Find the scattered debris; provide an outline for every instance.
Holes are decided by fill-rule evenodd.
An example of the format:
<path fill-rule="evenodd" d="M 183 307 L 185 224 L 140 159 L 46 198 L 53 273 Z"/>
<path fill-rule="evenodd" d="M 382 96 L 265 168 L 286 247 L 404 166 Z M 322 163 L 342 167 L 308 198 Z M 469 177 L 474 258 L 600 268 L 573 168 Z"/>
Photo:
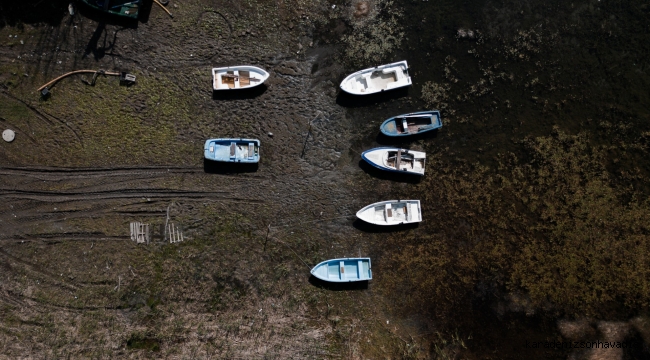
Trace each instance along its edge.
<path fill-rule="evenodd" d="M 120 84 L 123 85 L 129 86 L 135 83 L 136 79 L 135 75 L 124 72 L 121 72 L 120 75 Z"/>
<path fill-rule="evenodd" d="M 48 87 L 46 87 L 41 90 L 41 98 L 45 100 L 45 99 L 50 98 L 48 97 L 52 94 L 49 91 Z"/>
<path fill-rule="evenodd" d="M 184 240 L 182 232 L 180 228 L 176 227 L 175 227 L 173 223 L 169 223 L 168 227 L 167 232 L 169 235 L 169 239 L 170 243 L 174 243 L 183 242 Z"/>
<path fill-rule="evenodd" d="M 139 222 L 131 222 L 130 224 L 131 236 L 131 240 L 139 244 L 144 243 L 149 244 L 150 240 L 150 228 L 149 224 L 143 224 Z"/>
<path fill-rule="evenodd" d="M 457 30 L 457 36 L 455 36 L 459 39 L 467 39 L 471 40 L 476 39 L 476 35 L 474 31 L 470 29 L 467 29 L 461 28 Z"/>

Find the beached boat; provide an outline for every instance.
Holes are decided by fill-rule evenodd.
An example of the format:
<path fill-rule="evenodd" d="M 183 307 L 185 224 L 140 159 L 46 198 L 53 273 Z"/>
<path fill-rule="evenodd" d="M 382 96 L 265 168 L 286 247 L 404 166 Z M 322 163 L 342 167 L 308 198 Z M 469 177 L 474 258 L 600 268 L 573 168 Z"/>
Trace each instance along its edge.
<path fill-rule="evenodd" d="M 380 131 L 385 135 L 395 137 L 412 135 L 434 130 L 442 127 L 442 123 L 439 111 L 435 110 L 431 111 L 427 111 L 417 112 L 395 116 L 384 121 L 380 127 Z"/>
<path fill-rule="evenodd" d="M 140 9 L 142 5 L 142 0 L 80 0 L 84 3 L 93 8 L 102 12 L 118 16 L 130 18 L 134 19 L 138 19 Z"/>
<path fill-rule="evenodd" d="M 373 166 L 380 169 L 389 171 L 420 175 L 424 175 L 426 153 L 422 152 L 390 147 L 380 147 L 365 151 L 361 155 L 363 159 Z"/>
<path fill-rule="evenodd" d="M 244 89 L 251 88 L 262 84 L 269 77 L 269 73 L 263 69 L 253 66 L 243 65 L 245 66 L 237 66 L 217 68 L 212 68 L 213 82 L 213 89 L 217 90 Z"/>
<path fill-rule="evenodd" d="M 372 224 L 381 225 L 394 225 L 421 222 L 422 220 L 420 202 L 419 200 L 391 200 L 375 203 L 367 206 L 358 211 L 356 215 L 358 218 Z"/>
<path fill-rule="evenodd" d="M 406 61 L 401 61 L 395 63 L 383 65 L 358 71 L 346 77 L 340 84 L 341 89 L 348 93 L 358 95 L 366 95 L 381 92 L 387 90 L 399 88 L 411 85 L 411 79 L 408 73 L 408 66 Z"/>
<path fill-rule="evenodd" d="M 260 156 L 259 151 L 260 141 L 256 139 L 238 139 L 223 138 L 219 139 L 209 139 L 205 142 L 204 151 L 204 157 L 209 160 L 222 162 L 245 163 L 258 163 Z"/>
<path fill-rule="evenodd" d="M 311 271 L 312 275 L 319 279 L 330 282 L 343 282 L 366 281 L 372 279 L 371 263 L 370 258 L 342 258 L 340 259 L 333 259 L 324 261 L 315 266 Z"/>

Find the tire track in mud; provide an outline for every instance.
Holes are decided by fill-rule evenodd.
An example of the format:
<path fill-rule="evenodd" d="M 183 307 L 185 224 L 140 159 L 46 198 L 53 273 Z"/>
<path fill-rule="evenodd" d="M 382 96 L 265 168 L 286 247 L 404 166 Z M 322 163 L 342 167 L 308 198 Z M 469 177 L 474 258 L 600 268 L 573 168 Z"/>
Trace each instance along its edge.
<path fill-rule="evenodd" d="M 0 176 L 43 176 L 58 177 L 62 179 L 70 179 L 100 177 L 129 176 L 159 174 L 205 174 L 218 177 L 225 177 L 257 179 L 265 179 L 266 176 L 245 174 L 207 174 L 202 167 L 153 166 L 125 167 L 83 168 L 69 168 L 38 166 L 30 167 L 0 167 Z"/>
<path fill-rule="evenodd" d="M 21 99 L 13 95 L 6 91 L 0 91 L 0 93 L 4 95 L 9 98 L 21 103 L 28 109 L 33 112 L 36 116 L 38 118 L 53 126 L 55 122 L 49 119 L 51 118 L 55 119 L 58 123 L 64 126 L 73 133 L 75 137 L 83 147 L 84 144 L 77 130 L 73 129 L 68 123 L 50 114 L 40 111 L 33 106 Z"/>
<path fill-rule="evenodd" d="M 0 117 L 0 126 L 4 127 L 5 128 L 13 128 L 14 131 L 21 136 L 25 136 L 28 140 L 34 144 L 38 144 L 38 142 L 30 135 L 29 134 L 31 131 L 31 126 L 30 126 L 28 121 L 26 121 L 27 126 L 29 130 L 30 131 L 26 132 L 19 127 L 2 117 Z"/>
<path fill-rule="evenodd" d="M 69 233 L 58 233 L 36 234 L 25 234 L 3 239 L 1 237 L 0 241 L 4 241 L 8 242 L 15 241 L 43 241 L 47 243 L 56 243 L 66 241 L 130 241 L 129 236 L 112 236 L 97 232 L 77 233 L 67 232 Z"/>
<path fill-rule="evenodd" d="M 51 303 L 38 298 L 28 296 L 23 294 L 19 294 L 11 291 L 6 291 L 7 295 L 4 296 L 14 298 L 14 301 L 20 301 L 15 298 L 21 298 L 35 303 L 41 306 L 62 310 L 76 312 L 81 312 L 89 310 L 109 310 L 114 311 L 121 310 L 111 306 L 81 306 L 63 305 Z M 37 311 L 42 313 L 47 311 Z M 35 308 L 30 306 L 31 309 Z"/>
<path fill-rule="evenodd" d="M 162 199 L 173 199 L 178 198 L 229 201 L 244 203 L 261 204 L 266 201 L 263 200 L 223 196 L 231 192 L 223 191 L 214 192 L 204 191 L 192 191 L 161 189 L 126 189 L 84 192 L 37 191 L 6 189 L 0 189 L 0 198 L 17 199 L 25 199 L 48 202 L 89 201 L 116 199 L 149 198 Z"/>
<path fill-rule="evenodd" d="M 48 277 L 53 284 L 60 287 L 65 288 L 68 290 L 72 289 L 76 291 L 79 290 L 79 286 L 61 281 L 56 275 L 49 272 L 43 269 L 38 265 L 27 261 L 6 252 L 4 249 L 0 248 L 0 255 L 1 255 L 23 265 L 32 271 Z"/>

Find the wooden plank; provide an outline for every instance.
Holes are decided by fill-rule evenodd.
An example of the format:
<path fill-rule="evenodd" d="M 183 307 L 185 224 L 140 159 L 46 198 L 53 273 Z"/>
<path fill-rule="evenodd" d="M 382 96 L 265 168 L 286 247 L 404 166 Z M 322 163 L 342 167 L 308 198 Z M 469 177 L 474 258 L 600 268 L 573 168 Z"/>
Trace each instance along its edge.
<path fill-rule="evenodd" d="M 402 149 L 399 149 L 397 154 L 396 161 L 396 170 L 400 170 L 401 159 Z"/>

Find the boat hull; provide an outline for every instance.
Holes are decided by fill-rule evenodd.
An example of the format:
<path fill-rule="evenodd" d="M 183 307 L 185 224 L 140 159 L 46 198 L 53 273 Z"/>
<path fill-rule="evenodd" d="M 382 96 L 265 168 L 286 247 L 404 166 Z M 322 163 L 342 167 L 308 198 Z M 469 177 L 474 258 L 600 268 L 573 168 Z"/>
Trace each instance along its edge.
<path fill-rule="evenodd" d="M 358 71 L 349 75 L 341 82 L 340 87 L 345 92 L 355 95 L 367 95 L 404 87 L 412 85 L 411 78 L 408 73 L 408 66 L 406 61 L 402 61 L 394 63 L 383 65 Z"/>
<path fill-rule="evenodd" d="M 239 163 L 258 163 L 260 156 L 259 149 L 260 145 L 260 141 L 256 139 L 242 139 L 220 138 L 218 139 L 209 139 L 205 142 L 204 149 L 204 155 L 205 159 L 218 162 Z"/>
<path fill-rule="evenodd" d="M 371 165 L 379 169 L 387 171 L 408 174 L 423 176 L 425 168 L 426 153 L 398 148 L 386 147 L 381 147 L 368 150 L 361 154 L 362 158 Z M 401 161 L 396 161 L 398 157 Z"/>
<path fill-rule="evenodd" d="M 215 68 L 212 69 L 213 86 L 213 90 L 218 91 L 222 91 L 253 88 L 262 84 L 268 79 L 269 73 L 263 69 L 254 66 L 242 65 L 243 66 L 238 66 Z"/>
<path fill-rule="evenodd" d="M 441 128 L 442 124 L 439 111 L 435 110 L 431 111 L 425 111 L 399 115 L 385 120 L 380 127 L 380 131 L 386 136 L 395 137 L 415 135 Z"/>
<path fill-rule="evenodd" d="M 372 279 L 371 263 L 370 258 L 343 258 L 339 259 L 332 259 L 324 261 L 315 266 L 311 271 L 311 274 L 317 278 L 324 281 L 342 283 L 362 281 L 367 281 Z"/>
<path fill-rule="evenodd" d="M 131 1 L 125 0 L 112 0 L 114 1 L 106 0 L 80 0 L 85 4 L 94 9 L 105 13 L 117 16 L 133 19 L 138 19 L 139 14 L 139 10 L 142 5 L 142 0 L 135 0 Z M 106 1 L 108 1 L 108 6 L 104 6 Z"/>
<path fill-rule="evenodd" d="M 422 222 L 420 200 L 389 200 L 368 205 L 357 212 L 356 217 L 369 223 L 382 226 L 397 225 Z"/>

